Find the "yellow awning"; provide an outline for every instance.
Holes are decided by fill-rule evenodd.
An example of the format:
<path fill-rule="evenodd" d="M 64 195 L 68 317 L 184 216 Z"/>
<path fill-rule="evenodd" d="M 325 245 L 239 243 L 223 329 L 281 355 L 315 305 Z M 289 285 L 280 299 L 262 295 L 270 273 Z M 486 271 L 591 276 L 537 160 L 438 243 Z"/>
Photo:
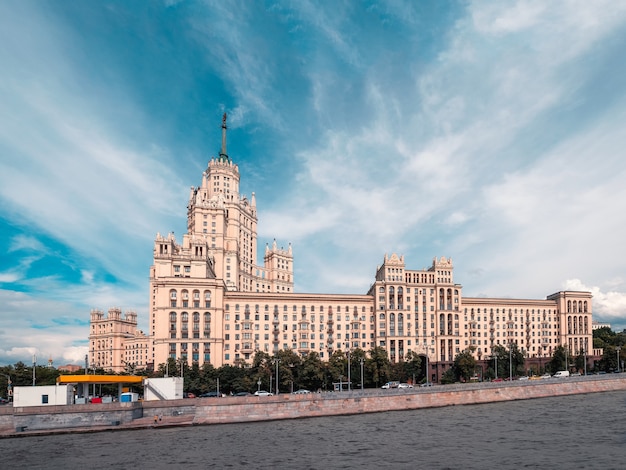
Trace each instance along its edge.
<path fill-rule="evenodd" d="M 93 375 L 83 374 L 81 375 L 60 375 L 57 380 L 57 383 L 63 384 L 74 383 L 106 384 L 127 384 L 125 383 L 139 384 L 143 382 L 144 377 L 142 376 L 105 375 Z"/>

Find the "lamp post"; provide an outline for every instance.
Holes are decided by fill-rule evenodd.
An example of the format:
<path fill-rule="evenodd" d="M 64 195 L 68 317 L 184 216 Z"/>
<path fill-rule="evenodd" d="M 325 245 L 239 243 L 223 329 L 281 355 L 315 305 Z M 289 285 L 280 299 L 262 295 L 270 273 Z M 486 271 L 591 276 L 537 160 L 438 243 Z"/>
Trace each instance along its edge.
<path fill-rule="evenodd" d="M 620 371 L 620 358 L 619 354 L 621 349 L 622 348 L 618 346 L 617 348 L 616 346 L 617 364 L 617 368 L 618 374 Z"/>
<path fill-rule="evenodd" d="M 12 397 L 13 393 L 12 388 L 12 381 L 10 375 L 6 375 L 7 381 L 7 399 L 10 401 L 12 401 Z"/>
<path fill-rule="evenodd" d="M 362 358 L 360 358 L 361 377 L 361 388 L 362 392 L 364 388 L 364 373 L 363 375 L 364 359 Z"/>
<path fill-rule="evenodd" d="M 512 343 L 513 342 L 509 343 L 509 373 L 510 371 L 509 381 L 512 381 Z"/>
<path fill-rule="evenodd" d="M 350 356 L 350 352 L 348 349 L 347 353 L 348 365 L 348 391 L 352 390 L 351 389 L 351 369 Z"/>
<path fill-rule="evenodd" d="M 36 355 L 33 355 L 33 371 L 32 386 L 34 387 L 36 383 Z"/>
<path fill-rule="evenodd" d="M 584 374 L 586 377 L 587 373 L 587 358 L 586 351 L 587 350 L 583 349 L 584 361 Z"/>
<path fill-rule="evenodd" d="M 257 391 L 260 391 L 261 382 L 262 384 L 260 377 L 257 382 L 257 387 L 258 385 Z"/>
<path fill-rule="evenodd" d="M 498 357 L 497 354 L 493 356 L 495 360 L 495 379 L 499 378 L 498 377 L 498 368 L 497 361 Z"/>
<path fill-rule="evenodd" d="M 279 393 L 279 367 L 280 359 L 277 358 L 272 361 L 275 364 L 276 368 L 276 395 L 280 394 Z"/>

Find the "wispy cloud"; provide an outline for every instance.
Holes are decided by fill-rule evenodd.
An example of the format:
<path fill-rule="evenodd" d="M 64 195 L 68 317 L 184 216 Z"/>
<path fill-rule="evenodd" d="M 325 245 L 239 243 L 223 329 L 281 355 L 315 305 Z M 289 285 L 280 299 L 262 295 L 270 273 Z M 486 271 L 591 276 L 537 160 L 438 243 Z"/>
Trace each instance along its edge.
<path fill-rule="evenodd" d="M 132 4 L 107 5 L 0 3 L 0 61 L 4 68 L 0 81 L 0 228 L 7 233 L 0 243 L 5 256 L 0 259 L 0 300 L 4 300 L 0 360 L 8 361 L 31 352 L 82 361 L 89 308 L 133 307 L 147 325 L 147 278 L 155 232 L 184 232 L 189 185 L 198 185 L 204 165 L 220 144 L 219 118 L 225 110 L 229 115 L 229 152 L 242 171 L 242 191 L 256 191 L 259 214 L 260 253 L 265 242 L 293 243 L 298 291 L 365 293 L 385 253 L 404 253 L 408 268 L 427 266 L 434 256 L 452 256 L 466 295 L 542 297 L 575 280 L 594 289 L 594 315 L 626 326 L 621 304 L 625 255 L 620 236 L 626 228 L 622 207 L 625 139 L 620 127 L 626 116 L 626 69 L 622 52 L 626 42 L 626 6 L 618 2 L 415 2 L 262 4 L 257 2 L 228 3 L 209 1 L 151 3 L 148 15 Z"/>

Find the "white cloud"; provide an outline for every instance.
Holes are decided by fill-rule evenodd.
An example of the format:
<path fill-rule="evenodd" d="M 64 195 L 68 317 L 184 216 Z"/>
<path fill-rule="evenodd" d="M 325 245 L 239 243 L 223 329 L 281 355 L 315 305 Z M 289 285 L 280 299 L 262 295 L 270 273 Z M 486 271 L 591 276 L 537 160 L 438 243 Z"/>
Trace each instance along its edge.
<path fill-rule="evenodd" d="M 596 320 L 617 322 L 622 328 L 626 328 L 626 292 L 604 291 L 599 286 L 590 286 L 586 285 L 579 279 L 568 279 L 563 284 L 563 289 L 567 290 L 588 291 L 592 293 L 593 297 L 592 303 L 594 319 Z"/>

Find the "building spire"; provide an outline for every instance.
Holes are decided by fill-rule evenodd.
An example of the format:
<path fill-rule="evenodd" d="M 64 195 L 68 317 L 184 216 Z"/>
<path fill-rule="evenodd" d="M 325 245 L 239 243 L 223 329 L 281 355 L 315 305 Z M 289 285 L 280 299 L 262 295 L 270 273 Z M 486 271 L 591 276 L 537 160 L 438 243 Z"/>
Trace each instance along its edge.
<path fill-rule="evenodd" d="M 221 147 L 220 156 L 219 154 L 221 160 L 229 160 L 226 149 L 226 137 L 227 123 L 226 125 L 227 116 L 226 111 L 223 115 L 222 122 L 222 143 Z"/>

